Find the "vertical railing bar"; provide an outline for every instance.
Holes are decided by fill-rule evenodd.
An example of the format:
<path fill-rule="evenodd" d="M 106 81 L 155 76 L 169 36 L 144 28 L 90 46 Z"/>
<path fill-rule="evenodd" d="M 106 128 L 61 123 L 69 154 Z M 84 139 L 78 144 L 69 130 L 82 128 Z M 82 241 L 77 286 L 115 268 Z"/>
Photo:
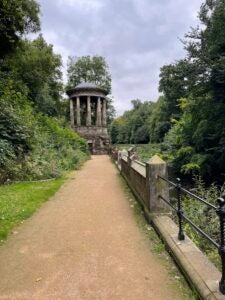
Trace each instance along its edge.
<path fill-rule="evenodd" d="M 225 295 L 225 202 L 224 198 L 220 197 L 217 201 L 219 206 L 217 210 L 217 213 L 219 217 L 220 223 L 220 242 L 219 253 L 221 260 L 222 271 L 222 275 L 221 279 L 219 283 L 219 288 L 221 293 Z"/>
<path fill-rule="evenodd" d="M 177 211 L 178 218 L 179 230 L 178 235 L 178 239 L 180 240 L 184 240 L 185 238 L 185 236 L 183 230 L 183 222 L 182 215 L 183 217 L 182 204 L 182 197 L 181 186 L 181 182 L 180 178 L 177 178 L 177 186 L 176 184 L 177 192 L 177 201 L 178 213 Z"/>
<path fill-rule="evenodd" d="M 218 247 L 219 253 L 221 260 L 222 274 L 221 279 L 219 283 L 219 289 L 222 294 L 225 295 L 225 198 L 221 197 L 217 199 L 218 205 L 217 207 L 211 205 L 210 204 L 203 201 L 190 192 L 189 191 L 189 195 L 193 196 L 197 199 L 203 202 L 209 206 L 213 206 L 212 208 L 216 208 L 216 212 L 219 217 L 220 227 L 220 243 L 219 245 L 210 238 L 199 228 L 184 215 L 183 216 L 182 205 L 182 190 L 184 193 L 188 191 L 187 190 L 182 188 L 181 184 L 181 180 L 177 177 L 177 183 L 176 184 L 167 180 L 161 176 L 157 176 L 162 179 L 166 181 L 174 186 L 177 190 L 177 211 L 179 228 L 178 237 L 179 240 L 184 240 L 185 236 L 183 230 L 183 220 L 185 220 L 189 222 L 195 229 L 196 230 L 203 234 L 209 241 L 217 247 Z M 160 198 L 166 202 L 169 202 L 165 199 L 164 199 L 160 194 Z M 172 204 L 170 206 L 173 208 Z"/>

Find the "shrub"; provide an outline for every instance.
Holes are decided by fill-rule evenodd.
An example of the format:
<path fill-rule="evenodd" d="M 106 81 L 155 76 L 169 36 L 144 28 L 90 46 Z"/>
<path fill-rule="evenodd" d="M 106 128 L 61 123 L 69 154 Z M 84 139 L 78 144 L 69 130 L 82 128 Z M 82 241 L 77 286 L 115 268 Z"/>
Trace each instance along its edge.
<path fill-rule="evenodd" d="M 36 129 L 32 144 L 32 153 L 26 158 L 24 170 L 26 168 L 26 177 L 34 179 L 57 177 L 61 175 L 63 171 L 72 169 L 78 167 L 88 157 L 87 152 L 86 142 L 72 130 L 64 125 L 62 120 L 39 115 Z"/>
<path fill-rule="evenodd" d="M 185 195 L 183 198 L 183 208 L 184 214 L 188 216 L 194 223 L 204 231 L 218 243 L 220 243 L 220 228 L 219 219 L 215 211 L 206 205 L 195 199 Z M 209 242 L 193 229 L 188 223 L 184 223 L 184 230 L 191 239 L 196 243 L 198 247 L 204 251 L 219 268 L 221 267 L 220 258 L 218 254 L 218 250 Z M 193 191 L 194 193 L 207 200 L 208 202 L 217 206 L 216 202 L 218 197 L 220 197 L 224 190 L 224 185 L 220 188 L 214 184 L 213 184 L 208 187 L 206 187 L 203 181 L 200 177 L 195 177 L 194 180 L 195 183 Z"/>
<path fill-rule="evenodd" d="M 40 113 L 36 113 L 27 98 L 26 89 L 23 89 L 23 85 L 17 86 L 15 92 L 15 85 L 19 83 L 5 79 L 0 82 L 0 183 L 9 180 L 18 180 L 43 179 L 61 176 L 63 171 L 72 169 L 78 167 L 88 156 L 86 142 L 72 130 L 67 126 L 64 120 L 45 116 Z"/>

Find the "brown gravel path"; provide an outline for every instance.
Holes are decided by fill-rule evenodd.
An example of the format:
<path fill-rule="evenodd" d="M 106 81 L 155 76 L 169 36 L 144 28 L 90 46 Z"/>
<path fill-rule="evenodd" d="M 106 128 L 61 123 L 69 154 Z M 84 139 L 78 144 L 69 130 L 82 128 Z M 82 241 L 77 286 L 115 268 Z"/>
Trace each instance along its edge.
<path fill-rule="evenodd" d="M 107 300 L 116 299 L 120 300 L 171 299 L 182 299 L 178 289 L 171 284 L 171 279 L 165 267 L 157 261 L 156 255 L 150 252 L 149 242 L 140 230 L 137 225 L 123 190 L 115 168 L 110 161 L 109 156 L 95 156 L 79 171 L 75 175 L 75 179 L 70 179 L 57 193 L 53 199 L 43 205 L 41 209 L 17 229 L 18 234 L 11 236 L 8 240 L 0 249 L 0 299 L 44 300 L 49 299 L 55 300 L 62 299 Z"/>

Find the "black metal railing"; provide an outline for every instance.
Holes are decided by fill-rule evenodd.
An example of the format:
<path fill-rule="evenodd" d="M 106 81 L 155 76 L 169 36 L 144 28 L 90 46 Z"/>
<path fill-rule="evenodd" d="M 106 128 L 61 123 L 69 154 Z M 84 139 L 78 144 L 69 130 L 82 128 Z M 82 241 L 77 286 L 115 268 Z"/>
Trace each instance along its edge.
<path fill-rule="evenodd" d="M 181 180 L 177 177 L 176 183 L 169 180 L 163 177 L 158 175 L 158 178 L 166 182 L 177 190 L 177 207 L 170 203 L 169 199 L 165 199 L 162 195 L 159 195 L 160 199 L 167 203 L 171 208 L 177 212 L 179 229 L 178 234 L 178 239 L 181 241 L 185 239 L 185 235 L 183 227 L 183 223 L 184 221 L 191 225 L 194 229 L 218 249 L 218 252 L 220 256 L 221 260 L 222 272 L 222 276 L 219 285 L 220 292 L 225 295 L 225 198 L 221 197 L 217 199 L 218 207 L 208 202 L 207 200 L 200 197 L 182 187 Z M 211 237 L 187 217 L 184 213 L 182 209 L 182 194 L 186 194 L 205 204 L 211 209 L 213 209 L 218 216 L 219 217 L 220 227 L 218 230 L 220 233 L 220 244 Z"/>

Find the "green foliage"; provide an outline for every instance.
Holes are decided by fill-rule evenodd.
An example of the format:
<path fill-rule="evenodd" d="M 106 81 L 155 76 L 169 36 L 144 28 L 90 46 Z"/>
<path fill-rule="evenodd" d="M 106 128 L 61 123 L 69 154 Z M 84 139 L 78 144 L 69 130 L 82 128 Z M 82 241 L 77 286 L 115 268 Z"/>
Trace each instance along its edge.
<path fill-rule="evenodd" d="M 160 127 L 160 122 L 168 120 L 170 124 L 164 132 L 165 136 L 164 141 L 164 147 L 173 154 L 173 165 L 177 171 L 191 174 L 198 173 L 211 182 L 213 177 L 221 180 L 221 176 L 225 170 L 225 129 L 224 125 L 225 119 L 224 115 L 225 103 L 225 63 L 224 59 L 225 55 L 225 0 L 216 0 L 214 1 L 206 1 L 201 7 L 199 15 L 199 19 L 203 26 L 197 28 L 193 28 L 185 37 L 184 44 L 187 54 L 186 58 L 178 61 L 171 65 L 165 66 L 161 69 L 160 80 L 160 90 L 164 96 L 164 105 L 160 108 L 154 117 L 155 121 L 150 123 L 156 126 Z M 161 133 L 156 133 L 155 137 L 159 138 Z"/>
<path fill-rule="evenodd" d="M 117 118 L 116 120 L 115 118 L 111 124 L 110 129 L 110 134 L 112 143 L 114 144 L 118 143 L 116 142 L 119 141 L 119 132 L 121 128 L 120 126 L 121 126 L 120 122 L 120 118 Z"/>
<path fill-rule="evenodd" d="M 160 97 L 157 102 L 146 101 L 142 103 L 140 100 L 132 100 L 133 109 L 125 112 L 122 116 L 117 118 L 112 122 L 110 130 L 112 143 L 144 143 L 142 144 L 151 143 L 157 143 L 162 141 L 166 132 L 171 128 L 171 124 L 168 120 L 164 97 Z"/>
<path fill-rule="evenodd" d="M 110 128 L 111 140 L 113 144 L 118 143 L 129 143 L 130 141 L 128 127 L 127 121 L 125 118 L 121 117 L 114 119 L 112 123 Z"/>
<path fill-rule="evenodd" d="M 164 96 L 164 106 L 167 122 L 172 118 L 177 118 L 180 114 L 180 110 L 178 104 L 179 98 L 187 96 L 189 89 L 189 82 L 187 79 L 187 74 L 190 70 L 189 64 L 188 64 L 187 60 L 181 60 L 174 64 L 166 65 L 161 68 L 160 76 L 159 89 L 160 92 L 163 92 Z"/>
<path fill-rule="evenodd" d="M 87 82 L 93 82 L 97 85 L 105 89 L 109 94 L 111 91 L 111 76 L 108 69 L 108 66 L 103 56 L 94 55 L 96 56 L 69 57 L 68 64 L 68 84 L 67 88 L 73 88 L 77 85 L 81 83 L 82 81 Z"/>
<path fill-rule="evenodd" d="M 48 200 L 58 189 L 65 180 L 61 178 L 55 180 L 44 182 L 18 183 L 7 185 L 0 186 L 0 240 L 5 239 L 12 229 L 15 226 L 33 214 L 35 210 L 41 206 L 41 204 Z"/>
<path fill-rule="evenodd" d="M 4 181 L 8 176 L 10 177 L 16 167 L 17 163 L 24 159 L 25 155 L 28 153 L 31 148 L 30 142 L 31 130 L 31 125 L 33 118 L 32 113 L 32 109 L 27 102 L 26 96 L 19 92 L 14 89 L 14 83 L 11 79 L 6 77 L 0 82 L 0 150 L 1 154 L 0 165 L 0 181 Z"/>
<path fill-rule="evenodd" d="M 83 82 L 94 82 L 98 86 L 106 90 L 109 95 L 111 92 L 111 77 L 108 66 L 104 57 L 96 55 L 95 56 L 69 57 L 68 62 L 68 66 L 67 71 L 68 77 L 67 90 L 73 88 L 79 84 Z M 107 98 L 107 124 L 110 125 L 113 120 L 115 116 L 115 109 L 113 105 L 113 99 L 108 97 Z"/>
<path fill-rule="evenodd" d="M 22 0 L 8 1 L 2 0 L 0 4 L 0 75 L 1 79 L 0 84 L 0 182 L 19 180 L 43 179 L 61 176 L 64 171 L 77 167 L 87 158 L 86 142 L 68 127 L 62 115 L 66 115 L 66 107 L 62 97 L 63 88 L 61 78 L 61 57 L 53 52 L 53 45 L 48 45 L 41 35 L 33 41 L 22 39 L 23 33 L 36 32 L 39 28 L 39 7 L 34 0 Z"/>
<path fill-rule="evenodd" d="M 111 123 L 112 123 L 115 117 L 116 112 L 115 108 L 113 104 L 113 99 L 107 96 L 107 109 L 106 113 L 107 117 L 107 122 L 108 130 L 110 130 Z"/>
<path fill-rule="evenodd" d="M 137 151 L 138 157 L 139 157 L 141 161 L 145 162 L 149 161 L 152 156 L 156 155 L 156 154 L 161 156 L 162 149 L 160 144 L 155 144 L 151 143 L 153 144 L 139 145 L 137 145 Z"/>
<path fill-rule="evenodd" d="M 25 33 L 36 32 L 40 29 L 39 12 L 39 6 L 36 1 L 32 0 L 1 0 L 0 3 L 0 46 L 1 44 L 0 51 L 0 58 L 2 58 L 7 54 L 15 50 L 20 40 L 21 36 Z"/>
<path fill-rule="evenodd" d="M 39 115 L 34 133 L 32 148 L 32 152 L 30 156 L 26 157 L 23 167 L 23 178 L 32 179 L 36 179 L 56 177 L 61 176 L 65 170 L 70 170 L 79 167 L 81 163 L 85 161 L 88 157 L 86 144 L 85 140 L 80 137 L 72 130 L 64 125 L 62 120 L 51 118 L 45 116 Z"/>
<path fill-rule="evenodd" d="M 1 155 L 0 162 L 0 183 L 8 180 L 29 179 L 38 179 L 55 177 L 62 175 L 63 171 L 79 166 L 87 157 L 86 142 L 73 131 L 67 127 L 64 121 L 42 115 L 41 113 L 37 114 L 33 109 L 27 98 L 26 90 L 24 93 L 18 92 L 18 84 L 9 77 L 5 76 L 4 80 L 0 82 L 0 150 Z M 21 91 L 23 86 L 21 85 Z"/>
<path fill-rule="evenodd" d="M 54 54 L 52 45 L 48 45 L 41 35 L 38 38 L 32 41 L 27 40 L 21 41 L 20 46 L 16 53 L 5 60 L 5 64 L 11 71 L 15 80 L 20 81 L 28 88 L 28 93 L 27 97 L 33 102 L 37 110 L 45 114 L 52 116 L 60 115 L 61 111 L 61 96 L 63 89 L 61 80 L 62 76 L 61 69 L 62 64 L 60 55 Z"/>
<path fill-rule="evenodd" d="M 183 202 L 183 208 L 184 214 L 188 216 L 193 222 L 210 236 L 218 243 L 220 243 L 220 228 L 219 219 L 215 211 L 197 200 L 188 196 L 185 196 Z M 188 236 L 196 243 L 198 247 L 203 250 L 216 265 L 217 267 L 221 268 L 220 260 L 217 249 L 209 242 L 198 233 L 186 222 L 184 228 Z M 193 190 L 194 193 L 205 199 L 210 203 L 217 206 L 216 202 L 217 198 L 221 196 L 224 192 L 224 186 L 220 188 L 213 184 L 209 187 L 205 187 L 203 180 L 199 177 L 195 177 L 195 186 Z"/>
<path fill-rule="evenodd" d="M 154 143 L 162 142 L 166 132 L 171 128 L 171 125 L 167 110 L 166 104 L 165 97 L 161 96 L 156 103 L 154 103 L 152 111 L 150 115 L 149 114 L 148 123 L 149 128 L 150 140 L 153 144 Z"/>
<path fill-rule="evenodd" d="M 112 143 L 118 143 L 116 144 L 125 143 L 148 143 L 150 140 L 150 133 L 149 129 L 148 120 L 153 111 L 154 103 L 145 101 L 143 104 L 140 100 L 132 100 L 133 109 L 125 112 L 122 116 L 113 120 L 110 130 Z"/>
<path fill-rule="evenodd" d="M 164 155 L 162 150 L 161 148 L 161 144 L 136 144 L 135 146 L 136 152 L 140 160 L 140 161 L 145 162 L 149 161 L 149 160 L 152 156 L 156 154 L 162 157 Z M 117 144 L 116 147 L 117 148 L 122 151 L 122 150 L 126 150 L 135 145 L 129 144 Z"/>
<path fill-rule="evenodd" d="M 212 110 L 213 100 L 210 96 L 191 98 L 185 98 L 180 100 L 180 106 L 182 114 L 179 120 L 173 120 L 174 125 L 166 135 L 164 141 L 164 146 L 173 154 L 174 158 L 172 163 L 175 169 L 182 172 L 191 174 L 196 173 L 209 178 L 222 172 L 223 172 L 223 167 L 222 163 L 224 159 L 223 153 L 221 148 L 223 148 L 223 140 L 219 142 L 223 135 L 223 131 L 222 127 L 223 117 L 217 109 Z"/>

